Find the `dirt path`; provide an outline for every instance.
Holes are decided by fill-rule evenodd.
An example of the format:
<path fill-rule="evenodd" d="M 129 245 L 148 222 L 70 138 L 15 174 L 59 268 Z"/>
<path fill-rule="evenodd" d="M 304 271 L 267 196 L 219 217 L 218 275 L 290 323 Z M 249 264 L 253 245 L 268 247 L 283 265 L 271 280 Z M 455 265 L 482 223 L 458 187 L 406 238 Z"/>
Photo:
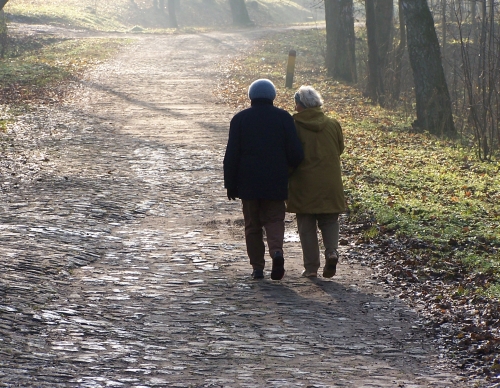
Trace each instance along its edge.
<path fill-rule="evenodd" d="M 468 386 L 455 370 L 449 368 L 422 329 L 416 314 L 372 279 L 370 270 L 356 262 L 343 261 L 335 278 L 311 281 L 300 277 L 301 255 L 292 218 L 287 221 L 286 277 L 280 282 L 251 280 L 243 239 L 240 204 L 226 201 L 222 178 L 222 160 L 232 111 L 217 102 L 212 92 L 218 75 L 216 63 L 244 51 L 252 41 L 247 35 L 213 33 L 141 38 L 118 57 L 94 71 L 76 91 L 74 104 L 44 109 L 22 119 L 11 139 L 19 148 L 24 134 L 36 130 L 40 134 L 25 151 L 27 157 L 12 164 L 33 168 L 30 180 L 3 176 L 2 243 L 0 250 L 4 270 L 0 277 L 0 386 L 67 387 L 452 387 Z"/>

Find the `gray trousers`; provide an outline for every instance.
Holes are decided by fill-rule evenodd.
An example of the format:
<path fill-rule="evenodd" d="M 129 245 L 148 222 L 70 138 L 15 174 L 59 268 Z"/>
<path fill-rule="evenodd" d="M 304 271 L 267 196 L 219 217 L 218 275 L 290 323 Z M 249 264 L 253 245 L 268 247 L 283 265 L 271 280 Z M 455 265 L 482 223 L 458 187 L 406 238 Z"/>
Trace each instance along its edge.
<path fill-rule="evenodd" d="M 320 254 L 317 230 L 318 228 L 321 232 L 325 249 L 325 256 L 330 253 L 338 249 L 339 235 L 339 224 L 338 220 L 339 214 L 332 213 L 330 214 L 296 214 L 299 234 L 303 253 L 304 268 L 310 272 L 317 272 L 320 266 Z"/>

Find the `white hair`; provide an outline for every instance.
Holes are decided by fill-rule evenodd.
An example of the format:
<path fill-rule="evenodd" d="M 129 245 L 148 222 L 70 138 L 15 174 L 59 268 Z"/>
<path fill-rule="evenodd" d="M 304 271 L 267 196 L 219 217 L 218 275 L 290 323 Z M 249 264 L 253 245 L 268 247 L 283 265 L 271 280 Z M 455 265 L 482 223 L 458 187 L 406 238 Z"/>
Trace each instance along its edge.
<path fill-rule="evenodd" d="M 307 108 L 321 107 L 323 104 L 323 100 L 319 92 L 316 91 L 313 87 L 309 86 L 304 86 L 304 85 L 299 88 L 297 92 L 301 103 Z"/>

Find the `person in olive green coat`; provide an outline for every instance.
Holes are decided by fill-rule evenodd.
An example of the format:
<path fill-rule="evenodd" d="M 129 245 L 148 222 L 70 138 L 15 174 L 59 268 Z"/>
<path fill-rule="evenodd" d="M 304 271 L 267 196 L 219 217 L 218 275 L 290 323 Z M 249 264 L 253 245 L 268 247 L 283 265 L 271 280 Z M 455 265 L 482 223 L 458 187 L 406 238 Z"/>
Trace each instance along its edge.
<path fill-rule="evenodd" d="M 305 270 L 302 275 L 306 277 L 316 277 L 320 264 L 320 255 L 317 228 L 321 231 L 325 248 L 325 265 L 323 271 L 323 277 L 329 278 L 335 275 L 339 257 L 338 253 L 339 231 L 339 214 L 345 211 L 346 207 L 341 172 L 340 156 L 344 150 L 344 142 L 342 129 L 339 123 L 334 119 L 327 117 L 322 110 L 323 101 L 320 94 L 310 86 L 301 86 L 295 95 L 295 101 L 297 113 L 293 116 L 298 133 L 304 149 L 304 161 L 294 170 L 289 179 L 289 197 L 287 203 L 287 212 L 296 213 L 299 234 L 301 243 Z"/>

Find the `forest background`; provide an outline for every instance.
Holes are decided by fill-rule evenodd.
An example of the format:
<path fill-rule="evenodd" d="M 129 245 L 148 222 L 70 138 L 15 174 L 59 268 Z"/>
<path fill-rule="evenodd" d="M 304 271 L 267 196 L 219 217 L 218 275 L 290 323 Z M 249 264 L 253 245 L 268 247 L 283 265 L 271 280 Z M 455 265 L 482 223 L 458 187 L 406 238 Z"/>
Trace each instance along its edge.
<path fill-rule="evenodd" d="M 323 94 L 326 113 L 342 122 L 346 140 L 346 153 L 343 158 L 344 182 L 349 204 L 342 244 L 364 249 L 362 259 L 375 267 L 381 281 L 399 290 L 428 319 L 429 325 L 441 329 L 442 337 L 452 351 L 472 355 L 462 366 L 494 378 L 499 373 L 500 323 L 500 185 L 499 181 L 500 111 L 500 6 L 497 0 L 333 1 L 305 0 L 301 1 L 151 0 L 82 1 L 76 0 L 3 0 L 0 75 L 0 162 L 8 164 L 9 129 L 18 113 L 29 111 L 31 104 L 56 104 L 64 100 L 67 83 L 76 82 L 85 69 L 114 54 L 136 34 L 164 34 L 199 33 L 210 29 L 263 28 L 295 24 L 309 28 L 268 33 L 252 51 L 230 63 L 222 64 L 216 97 L 236 110 L 248 106 L 245 92 L 252 79 L 268 77 L 278 86 L 277 105 L 293 112 L 293 91 L 302 84 L 312 85 Z M 84 39 L 61 38 L 49 33 L 37 32 L 37 25 L 109 33 L 103 36 Z M 296 50 L 294 88 L 285 88 L 285 75 L 289 50 Z M 432 80 L 429 97 L 418 100 L 421 78 L 426 82 L 435 69 L 445 77 Z M 418 116 L 443 105 L 450 117 L 424 120 Z M 433 62 L 422 49 L 436 43 L 439 63 Z M 416 34 L 431 40 L 415 40 L 412 19 L 425 29 Z M 420 59 L 411 51 L 420 50 Z M 423 56 L 422 67 L 416 66 Z"/>

